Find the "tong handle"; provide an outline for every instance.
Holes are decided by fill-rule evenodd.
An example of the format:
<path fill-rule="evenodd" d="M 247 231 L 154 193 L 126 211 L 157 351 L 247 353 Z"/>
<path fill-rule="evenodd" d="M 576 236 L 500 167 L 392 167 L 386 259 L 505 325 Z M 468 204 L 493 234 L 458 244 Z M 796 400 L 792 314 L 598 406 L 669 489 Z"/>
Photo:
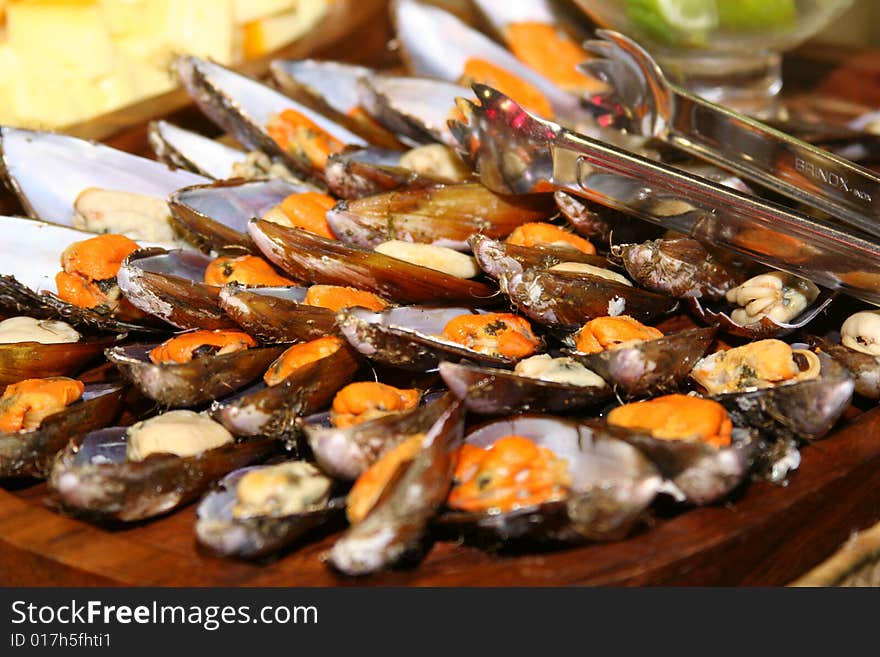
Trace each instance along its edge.
<path fill-rule="evenodd" d="M 880 178 L 872 172 L 844 159 L 745 116 L 713 104 L 689 93 L 673 84 L 669 84 L 674 109 L 669 116 L 661 136 L 684 151 L 734 172 L 776 192 L 822 211 L 868 234 L 880 236 Z"/>
<path fill-rule="evenodd" d="M 553 184 L 570 192 L 670 229 L 688 234 L 697 239 L 738 253 L 768 266 L 808 278 L 820 285 L 841 291 L 880 306 L 880 243 L 849 233 L 773 203 L 741 193 L 679 170 L 563 129 L 550 147 L 553 163 Z"/>

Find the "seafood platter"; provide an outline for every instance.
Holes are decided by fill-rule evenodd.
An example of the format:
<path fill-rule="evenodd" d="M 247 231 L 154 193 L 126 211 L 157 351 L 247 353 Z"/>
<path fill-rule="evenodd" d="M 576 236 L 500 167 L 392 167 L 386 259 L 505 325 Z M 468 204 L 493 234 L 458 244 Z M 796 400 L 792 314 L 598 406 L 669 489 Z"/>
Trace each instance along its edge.
<path fill-rule="evenodd" d="M 644 136 L 602 120 L 617 92 L 610 70 L 616 34 L 602 33 L 584 47 L 547 1 L 513 13 L 506 2 L 476 1 L 485 34 L 438 7 L 415 0 L 398 0 L 389 7 L 402 66 L 387 71 L 327 60 L 276 60 L 261 81 L 193 55 L 177 57 L 173 69 L 195 105 L 215 127 L 200 134 L 162 120 L 148 126 L 152 158 L 62 134 L 0 127 L 0 168 L 23 216 L 0 216 L 0 495 L 0 572 L 5 582 L 35 577 L 40 560 L 56 561 L 55 582 L 153 584 L 339 584 L 784 583 L 824 558 L 846 535 L 880 517 L 876 404 L 880 388 L 880 239 L 803 201 L 770 194 L 744 170 L 732 173 L 655 134 Z M 580 143 L 577 186 L 565 180 L 566 153 Z M 731 206 L 755 211 L 733 227 L 722 223 Z M 56 528 L 51 538 L 32 533 L 39 526 Z M 763 216 L 784 217 L 789 223 L 761 224 Z M 684 181 L 668 194 L 663 180 Z"/>

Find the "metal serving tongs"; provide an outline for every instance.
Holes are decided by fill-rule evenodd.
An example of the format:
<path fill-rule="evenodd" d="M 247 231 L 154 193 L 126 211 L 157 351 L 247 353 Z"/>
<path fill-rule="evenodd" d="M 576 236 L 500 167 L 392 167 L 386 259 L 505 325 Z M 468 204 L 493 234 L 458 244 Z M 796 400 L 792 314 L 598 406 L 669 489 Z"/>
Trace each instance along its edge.
<path fill-rule="evenodd" d="M 521 194 L 564 190 L 674 230 L 689 234 L 698 240 L 740 253 L 768 266 L 808 278 L 819 284 L 880 305 L 880 240 L 860 236 L 776 204 L 737 191 L 633 153 L 568 130 L 556 124 L 531 115 L 511 99 L 490 87 L 476 84 L 472 86 L 479 104 L 460 98 L 457 103 L 467 123 L 449 121 L 464 157 L 478 172 L 483 184 L 500 194 Z"/>
<path fill-rule="evenodd" d="M 585 48 L 600 57 L 580 66 L 584 71 L 606 83 L 610 90 L 600 98 L 607 118 L 616 128 L 644 136 L 659 138 L 697 157 L 711 162 L 792 199 L 818 209 L 868 234 L 880 236 L 880 177 L 858 165 L 770 127 L 760 122 L 692 95 L 668 81 L 657 64 L 643 48 L 625 36 L 611 30 L 597 30 L 598 39 L 587 42 Z"/>

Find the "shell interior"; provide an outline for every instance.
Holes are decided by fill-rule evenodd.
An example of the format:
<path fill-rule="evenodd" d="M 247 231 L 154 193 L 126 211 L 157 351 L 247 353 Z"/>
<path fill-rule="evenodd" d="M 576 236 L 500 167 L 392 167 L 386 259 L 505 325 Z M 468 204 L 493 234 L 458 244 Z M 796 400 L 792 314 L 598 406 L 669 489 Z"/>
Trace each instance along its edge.
<path fill-rule="evenodd" d="M 463 307 L 402 306 L 377 313 L 364 308 L 350 308 L 339 312 L 337 323 L 342 332 L 355 349 L 368 357 L 394 366 L 420 370 L 435 367 L 440 359 L 454 360 L 467 359 L 508 367 L 512 361 L 507 358 L 480 352 L 441 337 L 443 329 L 450 320 L 464 314 L 484 314 L 484 311 Z"/>
<path fill-rule="evenodd" d="M 373 71 L 366 67 L 337 62 L 305 59 L 301 60 L 275 60 L 271 62 L 270 69 L 275 80 L 289 79 L 307 88 L 313 93 L 321 98 L 333 109 L 344 114 L 358 106 L 360 101 L 356 90 L 356 85 L 359 78 L 369 75 Z"/>
<path fill-rule="evenodd" d="M 230 178 L 234 164 L 243 161 L 245 153 L 238 149 L 226 145 L 197 133 L 179 127 L 163 120 L 150 123 L 148 130 L 148 138 L 154 152 L 161 160 L 178 167 L 187 169 L 201 175 L 220 180 Z"/>
<path fill-rule="evenodd" d="M 467 60 L 475 57 L 489 61 L 536 87 L 550 102 L 559 113 L 573 112 L 578 103 L 577 99 L 563 91 L 537 72 L 521 63 L 513 54 L 481 33 L 473 29 L 452 14 L 439 8 L 414 0 L 398 0 L 395 5 L 394 14 L 397 38 L 401 45 L 408 65 L 414 75 L 444 80 L 457 83 L 461 77 Z"/>
<path fill-rule="evenodd" d="M 413 77 L 404 77 L 376 74 L 362 79 L 358 86 L 358 92 L 364 106 L 390 129 L 420 142 L 437 141 L 454 148 L 459 144 L 447 126 L 447 122 L 456 106 L 456 98 L 469 98 L 473 95 L 469 88 L 448 82 L 433 79 Z"/>
<path fill-rule="evenodd" d="M 186 208 L 206 220 L 211 220 L 246 235 L 248 222 L 253 218 L 260 218 L 270 209 L 292 194 L 313 191 L 313 187 L 303 184 L 296 184 L 280 179 L 243 182 L 221 183 L 185 188 L 171 194 L 169 202 Z"/>
<path fill-rule="evenodd" d="M 172 192 L 182 187 L 210 182 L 208 178 L 183 170 L 172 170 L 163 164 L 103 145 L 60 134 L 5 127 L 0 127 L 0 148 L 2 152 L 2 166 L 30 216 L 71 226 L 74 216 L 74 202 L 81 192 L 90 187 L 135 193 L 164 199 Z"/>
<path fill-rule="evenodd" d="M 215 63 L 195 57 L 180 57 L 176 64 L 180 77 L 198 102 L 203 93 L 208 92 L 218 97 L 243 119 L 263 133 L 267 124 L 272 117 L 287 109 L 292 109 L 302 114 L 321 128 L 345 144 L 354 145 L 367 145 L 363 139 L 321 115 L 260 82 Z M 261 144 L 251 143 L 246 145 L 256 149 Z M 204 84 L 204 89 L 198 87 Z"/>

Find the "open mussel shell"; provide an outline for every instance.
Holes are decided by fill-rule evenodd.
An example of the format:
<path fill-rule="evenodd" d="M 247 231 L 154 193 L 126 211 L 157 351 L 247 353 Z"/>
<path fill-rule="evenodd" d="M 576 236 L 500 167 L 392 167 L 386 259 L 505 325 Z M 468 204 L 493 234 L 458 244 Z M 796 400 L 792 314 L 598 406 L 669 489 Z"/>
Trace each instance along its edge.
<path fill-rule="evenodd" d="M 386 241 L 394 239 L 412 242 L 431 243 L 463 250 L 469 249 L 467 240 L 477 232 L 492 238 L 504 238 L 524 223 L 544 220 L 552 214 L 552 200 L 546 195 L 507 197 L 496 194 L 476 182 L 425 188 L 401 190 L 340 203 L 327 213 L 327 220 L 336 236 L 343 241 L 365 247 L 373 248 Z"/>
<path fill-rule="evenodd" d="M 74 375 L 102 356 L 105 349 L 110 347 L 124 336 L 93 338 L 83 336 L 80 341 L 72 343 L 46 344 L 35 342 L 24 342 L 0 344 L 0 389 L 7 385 L 27 379 Z"/>
<path fill-rule="evenodd" d="M 219 292 L 220 305 L 224 312 L 248 333 L 263 342 L 274 343 L 307 341 L 339 333 L 334 312 L 328 309 L 303 303 L 309 289 L 297 286 L 248 288 L 237 285 L 227 285 Z"/>
<path fill-rule="evenodd" d="M 106 351 L 106 358 L 117 367 L 127 380 L 131 381 L 146 397 L 155 401 L 163 407 L 176 408 L 194 407 L 224 397 L 250 383 L 263 374 L 268 367 L 285 349 L 281 346 L 256 347 L 226 354 L 212 354 L 194 358 L 188 363 L 154 364 L 149 360 L 149 352 L 158 344 L 154 343 L 114 347 Z"/>
<path fill-rule="evenodd" d="M 206 253 L 213 251 L 220 253 L 231 252 L 259 253 L 247 232 L 247 223 L 254 218 L 259 218 L 290 195 L 315 190 L 312 186 L 294 183 L 280 179 L 247 181 L 236 179 L 180 189 L 169 196 L 169 205 L 174 221 L 190 241 Z"/>
<path fill-rule="evenodd" d="M 659 439 L 645 433 L 606 425 L 605 430 L 615 437 L 632 445 L 641 451 L 677 489 L 675 496 L 680 497 L 695 505 L 707 505 L 724 498 L 745 480 L 758 457 L 759 446 L 753 431 L 734 428 L 731 447 L 719 448 L 702 442 Z"/>
<path fill-rule="evenodd" d="M 401 152 L 375 148 L 345 150 L 344 152 L 329 156 L 324 172 L 326 185 L 331 192 L 342 199 L 357 199 L 399 189 L 412 189 L 432 186 L 445 182 L 424 175 L 400 166 Z"/>
<path fill-rule="evenodd" d="M 219 304 L 219 287 L 204 284 L 204 273 L 212 258 L 197 252 L 156 248 L 138 251 L 126 258 L 117 275 L 118 285 L 127 299 L 137 308 L 182 329 L 198 328 L 209 329 L 233 328 L 237 325 L 221 311 Z"/>
<path fill-rule="evenodd" d="M 826 338 L 811 336 L 807 340 L 811 346 L 817 347 L 822 351 L 847 368 L 854 378 L 854 388 L 856 393 L 870 399 L 880 399 L 880 357 L 867 354 L 849 348 L 836 341 Z"/>
<path fill-rule="evenodd" d="M 291 60 L 277 59 L 270 62 L 270 73 L 274 81 L 287 96 L 305 103 L 308 99 L 312 102 L 319 101 L 327 108 L 341 115 L 345 115 L 360 104 L 357 89 L 358 80 L 372 73 L 372 69 L 362 66 L 339 62 L 310 59 Z"/>
<path fill-rule="evenodd" d="M 147 132 L 148 141 L 158 160 L 168 165 L 187 170 L 210 179 L 223 180 L 231 178 L 234 165 L 244 160 L 246 155 L 242 150 L 223 144 L 216 140 L 177 126 L 166 121 L 150 121 Z"/>
<path fill-rule="evenodd" d="M 650 290 L 677 298 L 702 297 L 711 300 L 721 300 L 729 290 L 741 282 L 741 278 L 716 259 L 699 241 L 689 238 L 674 239 L 660 239 L 639 243 L 622 244 L 612 247 L 613 255 L 622 261 L 630 277 L 640 285 Z"/>
<path fill-rule="evenodd" d="M 614 540 L 622 538 L 630 532 L 665 485 L 655 466 L 637 449 L 611 435 L 602 428 L 549 416 L 523 415 L 492 421 L 471 431 L 465 438 L 466 443 L 486 448 L 504 436 L 515 435 L 526 437 L 568 462 L 573 481 L 571 490 L 566 498 L 505 512 L 486 513 L 445 510 L 436 521 L 438 528 L 493 547 L 516 541 L 539 542 L 582 542 L 586 540 Z"/>
<path fill-rule="evenodd" d="M 482 307 L 494 302 L 495 291 L 483 282 L 459 278 L 372 251 L 327 239 L 299 229 L 286 227 L 263 220 L 249 223 L 249 233 L 265 256 L 295 279 L 312 283 L 348 286 L 371 292 L 397 303 L 434 303 L 440 305 L 465 304 Z"/>
<path fill-rule="evenodd" d="M 3 236 L 3 259 L 0 265 L 0 308 L 4 308 L 15 314 L 26 315 L 40 319 L 61 319 L 77 327 L 118 333 L 156 330 L 146 320 L 142 323 L 120 321 L 108 313 L 76 306 L 58 298 L 55 276 L 61 269 L 60 261 L 62 252 L 73 243 L 94 237 L 93 234 L 65 226 L 25 218 L 0 216 L 0 232 Z"/>
<path fill-rule="evenodd" d="M 372 70 L 365 67 L 338 62 L 307 59 L 303 60 L 274 60 L 270 65 L 270 71 L 273 81 L 285 95 L 316 111 L 364 138 L 370 143 L 383 148 L 402 149 L 403 145 L 393 133 L 376 121 L 375 116 L 365 115 L 357 90 L 359 79 L 372 74 Z"/>
<path fill-rule="evenodd" d="M 273 386 L 268 386 L 262 381 L 232 397 L 215 403 L 212 409 L 212 416 L 236 436 L 270 436 L 290 442 L 299 432 L 296 418 L 316 412 L 330 403 L 337 392 L 352 380 L 359 364 L 353 353 L 346 347 L 342 347 L 332 354 L 299 369 L 283 381 Z"/>
<path fill-rule="evenodd" d="M 141 461 L 128 461 L 127 456 L 127 427 L 112 427 L 89 433 L 70 442 L 58 455 L 50 473 L 49 488 L 52 502 L 67 512 L 96 520 L 134 522 L 164 514 L 197 498 L 215 481 L 234 470 L 266 459 L 278 449 L 278 442 L 272 439 L 262 439 L 224 445 L 193 456 L 183 457 L 168 453 L 153 454 Z"/>
<path fill-rule="evenodd" d="M 456 108 L 456 99 L 473 95 L 469 88 L 435 79 L 373 74 L 360 79 L 357 90 L 362 106 L 378 121 L 393 132 L 407 138 L 415 143 L 442 143 L 454 149 L 460 147 L 446 124 Z"/>
<path fill-rule="evenodd" d="M 593 406 L 609 399 L 613 393 L 609 386 L 583 386 L 547 381 L 518 375 L 511 371 L 465 363 L 442 362 L 439 366 L 440 375 L 452 393 L 461 399 L 467 410 L 481 414 L 499 415 L 517 412 L 552 413 L 562 413 Z"/>
<path fill-rule="evenodd" d="M 195 530 L 197 542 L 219 556 L 247 559 L 257 559 L 277 552 L 292 544 L 309 532 L 344 514 L 346 500 L 345 496 L 334 496 L 322 507 L 294 514 L 279 516 L 267 515 L 243 518 L 234 517 L 232 510 L 237 501 L 236 488 L 240 479 L 248 472 L 265 466 L 251 466 L 228 473 L 214 488 L 206 494 L 198 506 Z"/>
<path fill-rule="evenodd" d="M 324 414 L 304 419 L 302 428 L 317 463 L 332 478 L 348 481 L 354 481 L 386 453 L 407 439 L 417 434 L 427 432 L 452 405 L 455 399 L 453 395 L 439 395 L 431 393 L 419 406 L 403 412 L 390 414 L 347 427 L 339 428 L 330 426 L 328 417 Z"/>
<path fill-rule="evenodd" d="M 668 297 L 596 276 L 564 271 L 550 271 L 542 267 L 524 266 L 521 261 L 507 253 L 508 245 L 486 238 L 470 240 L 480 267 L 498 281 L 501 290 L 524 315 L 542 324 L 557 327 L 578 328 L 590 319 L 603 316 L 628 315 L 645 322 L 673 309 L 677 301 Z"/>
<path fill-rule="evenodd" d="M 269 119 L 287 109 L 293 109 L 303 115 L 344 144 L 360 146 L 367 145 L 364 139 L 302 104 L 255 80 L 217 64 L 192 56 L 181 56 L 175 62 L 174 66 L 179 78 L 190 95 L 202 111 L 220 127 L 234 136 L 236 140 L 251 150 L 258 150 L 280 159 L 292 170 L 320 182 L 322 175 L 300 160 L 284 151 L 268 134 L 266 129 Z"/>
<path fill-rule="evenodd" d="M 396 0 L 393 6 L 393 17 L 403 59 L 411 73 L 420 77 L 435 78 L 455 83 L 460 82 L 467 59 L 476 58 L 488 61 L 537 88 L 552 106 L 557 119 L 577 120 L 586 116 L 577 97 L 562 90 L 540 74 L 522 63 L 510 52 L 483 34 L 467 25 L 452 14 L 438 7 L 416 0 Z"/>
<path fill-rule="evenodd" d="M 731 306 L 728 302 L 722 302 L 721 307 L 710 305 L 699 298 L 692 297 L 685 300 L 691 312 L 704 322 L 718 327 L 719 331 L 729 334 L 755 339 L 763 339 L 783 337 L 805 327 L 825 310 L 835 297 L 835 293 L 826 289 L 821 289 L 819 297 L 811 304 L 809 308 L 791 322 L 783 323 L 778 322 L 767 316 L 762 317 L 758 322 L 746 325 L 739 324 L 732 319 L 727 311 Z"/>
<path fill-rule="evenodd" d="M 599 375 L 611 385 L 619 395 L 628 398 L 673 392 L 678 389 L 687 378 L 696 362 L 706 353 L 713 341 L 717 329 L 713 327 L 684 330 L 669 334 L 660 339 L 643 341 L 629 346 L 607 350 L 593 354 L 585 354 L 574 351 L 566 351 L 568 355 Z"/>
<path fill-rule="evenodd" d="M 497 280 L 509 269 L 510 261 L 515 261 L 523 268 L 547 269 L 562 263 L 581 263 L 609 269 L 617 269 L 615 265 L 602 255 L 588 254 L 568 245 L 548 244 L 537 246 L 525 246 L 506 243 L 482 234 L 474 234 L 467 240 L 481 269 L 488 275 Z"/>
<path fill-rule="evenodd" d="M 65 447 L 70 439 L 104 427 L 114 422 L 122 409 L 124 399 L 125 386 L 118 384 L 102 384 L 87 384 L 81 400 L 44 419 L 39 428 L 31 431 L 12 433 L 0 433 L 0 478 L 25 477 L 47 477 L 56 454 Z"/>
<path fill-rule="evenodd" d="M 2 126 L 0 130 L 0 166 L 29 216 L 66 225 L 72 225 L 74 216 L 74 203 L 81 192 L 91 187 L 141 194 L 163 199 L 173 191 L 182 187 L 209 182 L 208 178 L 183 170 L 172 170 L 163 164 L 100 144 L 60 134 Z"/>
<path fill-rule="evenodd" d="M 852 399 L 855 383 L 848 370 L 830 355 L 820 352 L 821 372 L 819 378 L 747 392 L 729 393 L 710 397 L 725 407 L 735 425 L 755 428 L 764 435 L 776 440 L 797 439 L 813 441 L 821 438 L 827 434 L 844 412 Z"/>
<path fill-rule="evenodd" d="M 328 562 L 335 569 L 347 575 L 366 575 L 394 565 L 406 558 L 421 552 L 425 533 L 431 520 L 446 499 L 452 480 L 455 461 L 455 452 L 461 443 L 464 431 L 464 410 L 459 402 L 447 394 L 435 403 L 443 404 L 443 409 L 432 425 L 427 429 L 420 451 L 413 460 L 401 464 L 380 495 L 379 500 L 362 521 L 348 529 L 335 543 L 328 554 Z"/>
<path fill-rule="evenodd" d="M 470 308 L 460 307 L 404 306 L 376 313 L 364 308 L 344 309 L 337 314 L 337 324 L 342 333 L 354 348 L 369 359 L 401 369 L 424 372 L 437 368 L 441 360 L 453 361 L 470 360 L 502 367 L 512 366 L 514 361 L 504 357 L 482 353 L 442 338 L 441 333 L 448 322 L 461 315 L 477 312 Z"/>

